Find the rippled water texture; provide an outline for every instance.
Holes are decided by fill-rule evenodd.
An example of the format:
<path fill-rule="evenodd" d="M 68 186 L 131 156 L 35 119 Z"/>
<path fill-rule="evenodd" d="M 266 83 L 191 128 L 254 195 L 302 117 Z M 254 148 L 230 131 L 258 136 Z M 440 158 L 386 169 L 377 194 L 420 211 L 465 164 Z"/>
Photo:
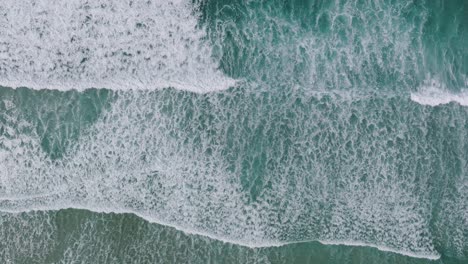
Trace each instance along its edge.
<path fill-rule="evenodd" d="M 0 2 L 0 238 L 0 259 L 7 263 L 161 263 L 463 263 L 468 261 L 468 5 L 465 1 L 182 1 L 5 1 Z"/>

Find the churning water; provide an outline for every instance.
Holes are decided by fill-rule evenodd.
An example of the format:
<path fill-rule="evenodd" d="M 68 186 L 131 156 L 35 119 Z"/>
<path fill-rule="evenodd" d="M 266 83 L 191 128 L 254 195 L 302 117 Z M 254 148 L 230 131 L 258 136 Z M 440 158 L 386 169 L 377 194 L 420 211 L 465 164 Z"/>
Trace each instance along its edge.
<path fill-rule="evenodd" d="M 0 205 L 0 259 L 7 263 L 146 263 L 162 262 L 223 263 L 462 263 L 468 259 L 468 1 L 421 1 L 363 0 L 345 1 L 291 0 L 286 1 L 212 0 L 118 0 L 112 1 L 2 0 L 0 4 Z"/>

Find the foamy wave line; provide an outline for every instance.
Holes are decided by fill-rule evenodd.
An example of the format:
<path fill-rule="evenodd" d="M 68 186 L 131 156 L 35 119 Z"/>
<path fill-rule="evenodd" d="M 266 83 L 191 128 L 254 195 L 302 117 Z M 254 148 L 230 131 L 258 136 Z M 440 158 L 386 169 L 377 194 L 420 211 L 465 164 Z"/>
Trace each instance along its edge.
<path fill-rule="evenodd" d="M 429 252 L 417 253 L 393 248 L 382 245 L 373 244 L 359 241 L 331 240 L 326 240 L 316 239 L 284 242 L 276 241 L 251 242 L 251 241 L 232 239 L 228 238 L 202 230 L 180 226 L 140 212 L 128 208 L 112 209 L 101 207 L 92 207 L 77 205 L 64 204 L 61 206 L 46 206 L 48 207 L 37 206 L 33 208 L 13 210 L 0 209 L 1 212 L 16 214 L 19 213 L 25 213 L 37 211 L 56 211 L 70 209 L 86 210 L 97 213 L 114 214 L 133 214 L 148 222 L 170 227 L 189 235 L 196 235 L 205 237 L 225 243 L 233 244 L 249 248 L 259 248 L 280 247 L 293 244 L 313 242 L 318 242 L 324 245 L 339 245 L 365 247 L 369 247 L 377 249 L 381 251 L 394 253 L 415 258 L 419 258 L 432 260 L 436 260 L 440 258 L 440 254 L 433 254 Z"/>
<path fill-rule="evenodd" d="M 453 102 L 457 103 L 463 106 L 468 106 L 468 92 L 467 88 L 462 89 L 462 91 L 457 93 L 451 92 L 447 90 L 444 84 L 434 79 L 426 80 L 424 85 L 416 92 L 411 93 L 411 100 L 417 103 L 424 105 L 436 106 Z"/>
<path fill-rule="evenodd" d="M 342 245 L 349 246 L 370 247 L 375 248 L 381 251 L 396 253 L 398 254 L 416 258 L 421 258 L 425 259 L 436 260 L 440 258 L 440 254 L 432 254 L 428 252 L 419 254 L 403 250 L 400 250 L 385 246 L 372 244 L 358 241 L 333 240 L 319 240 L 317 241 L 325 245 Z"/>
<path fill-rule="evenodd" d="M 6 194 L 0 195 L 0 201 L 18 201 L 34 199 L 49 197 L 56 195 L 65 193 L 65 191 L 57 191 L 53 192 L 45 193 L 34 194 L 20 195 L 16 195 Z"/>
<path fill-rule="evenodd" d="M 424 105 L 436 106 L 438 105 L 447 104 L 453 102 L 457 103 L 463 106 L 468 106 L 468 92 L 463 92 L 458 94 L 454 94 L 449 92 L 441 91 L 422 91 L 424 92 L 411 93 L 411 100 L 417 103 Z"/>
<path fill-rule="evenodd" d="M 176 81 L 155 81 L 152 83 L 144 83 L 140 81 L 110 82 L 68 82 L 46 83 L 23 81 L 18 81 L 0 80 L 0 87 L 9 87 L 13 89 L 21 88 L 25 87 L 34 90 L 48 90 L 69 91 L 71 90 L 82 91 L 95 88 L 100 89 L 107 89 L 117 91 L 142 90 L 142 91 L 161 90 L 167 88 L 173 88 L 177 90 L 188 91 L 201 94 L 226 90 L 237 85 L 239 81 L 228 77 L 223 77 L 216 80 L 209 80 L 210 82 L 203 83 L 199 81 L 190 82 Z"/>

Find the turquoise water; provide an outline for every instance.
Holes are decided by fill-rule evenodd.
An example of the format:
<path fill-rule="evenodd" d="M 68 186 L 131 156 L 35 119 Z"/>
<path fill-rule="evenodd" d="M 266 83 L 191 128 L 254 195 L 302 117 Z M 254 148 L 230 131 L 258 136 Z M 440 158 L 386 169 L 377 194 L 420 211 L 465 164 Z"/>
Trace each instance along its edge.
<path fill-rule="evenodd" d="M 57 3 L 6 1 L 0 5 L 0 117 L 0 235 L 0 259 L 7 263 L 410 263 L 465 263 L 468 258 L 468 7 L 466 1 L 148 1 L 80 2 Z"/>

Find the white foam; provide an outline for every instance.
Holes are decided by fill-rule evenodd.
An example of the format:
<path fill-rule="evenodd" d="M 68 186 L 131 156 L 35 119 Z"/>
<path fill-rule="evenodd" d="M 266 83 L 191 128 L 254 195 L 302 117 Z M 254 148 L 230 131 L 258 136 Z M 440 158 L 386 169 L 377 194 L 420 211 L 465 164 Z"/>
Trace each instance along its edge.
<path fill-rule="evenodd" d="M 446 104 L 453 102 L 457 103 L 463 106 L 468 106 L 468 89 L 464 89 L 460 92 L 455 93 L 447 90 L 444 85 L 439 82 L 435 80 L 426 81 L 424 85 L 416 92 L 411 93 L 411 100 L 420 104 L 425 105 L 435 106 L 439 105 Z"/>
<path fill-rule="evenodd" d="M 29 194 L 24 195 L 6 194 L 0 194 L 0 201 L 7 201 L 5 200 L 12 201 L 17 201 L 34 199 L 43 198 L 50 196 L 59 195 L 63 193 L 60 191 L 56 191 L 49 193 Z"/>
<path fill-rule="evenodd" d="M 213 60 L 204 29 L 197 24 L 197 16 L 192 7 L 190 1 L 179 0 L 133 1 L 120 0 L 111 2 L 103 0 L 84 2 L 80 0 L 61 1 L 57 0 L 50 1 L 42 0 L 33 1 L 25 0 L 5 0 L 0 2 L 0 85 L 10 87 L 26 87 L 34 89 L 82 90 L 88 88 L 106 88 L 119 90 L 138 89 L 158 89 L 168 87 L 202 93 L 226 89 L 236 82 L 221 73 L 217 68 L 217 62 Z"/>

